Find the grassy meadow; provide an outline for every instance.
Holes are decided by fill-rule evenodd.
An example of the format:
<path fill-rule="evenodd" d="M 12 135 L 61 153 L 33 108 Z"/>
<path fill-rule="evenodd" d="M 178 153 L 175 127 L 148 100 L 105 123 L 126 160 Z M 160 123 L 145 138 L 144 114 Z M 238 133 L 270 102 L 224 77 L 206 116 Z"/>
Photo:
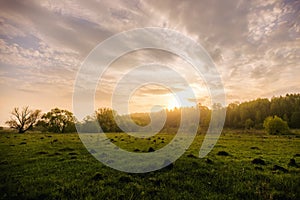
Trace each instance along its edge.
<path fill-rule="evenodd" d="M 271 136 L 263 133 L 225 130 L 213 150 L 204 158 L 198 158 L 198 152 L 204 136 L 197 136 L 193 143 L 183 156 L 174 163 L 163 169 L 149 173 L 139 174 L 129 174 L 112 169 L 97 161 L 83 145 L 77 134 L 33 133 L 20 134 L 0 132 L 0 199 L 300 199 L 300 138 L 299 134 L 287 136 Z M 173 134 L 159 134 L 143 140 L 139 140 L 124 134 L 112 133 L 107 135 L 112 141 L 121 148 L 137 152 L 148 152 L 150 148 L 155 150 L 164 146 L 173 138 Z"/>

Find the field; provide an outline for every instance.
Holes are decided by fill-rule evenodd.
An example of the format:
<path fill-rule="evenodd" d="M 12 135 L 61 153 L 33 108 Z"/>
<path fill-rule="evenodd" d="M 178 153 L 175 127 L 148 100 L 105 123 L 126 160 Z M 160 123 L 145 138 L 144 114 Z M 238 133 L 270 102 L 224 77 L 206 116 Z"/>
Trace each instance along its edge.
<path fill-rule="evenodd" d="M 95 159 L 83 145 L 77 134 L 31 133 L 20 134 L 12 133 L 0 133 L 0 199 L 300 199 L 300 135 L 282 136 L 271 136 L 260 133 L 240 132 L 227 130 L 223 133 L 214 149 L 204 159 L 197 158 L 198 153 L 203 136 L 197 136 L 194 142 L 184 155 L 174 163 L 163 169 L 153 172 L 141 174 L 131 174 L 117 171 L 106 166 Z M 132 151 L 148 152 L 150 148 L 157 149 L 163 146 L 173 138 L 171 134 L 162 134 L 154 136 L 142 142 L 126 135 L 116 133 L 107 135 L 114 143 L 122 148 Z"/>

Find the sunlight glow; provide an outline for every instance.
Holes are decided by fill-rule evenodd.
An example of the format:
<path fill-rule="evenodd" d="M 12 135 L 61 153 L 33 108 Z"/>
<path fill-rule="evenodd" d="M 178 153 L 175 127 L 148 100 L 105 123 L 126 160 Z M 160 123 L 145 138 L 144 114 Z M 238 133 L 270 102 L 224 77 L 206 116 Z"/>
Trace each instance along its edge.
<path fill-rule="evenodd" d="M 176 99 L 175 97 L 171 97 L 169 101 L 168 102 L 167 109 L 172 110 L 176 107 L 177 108 L 179 108 L 179 104 Z"/>

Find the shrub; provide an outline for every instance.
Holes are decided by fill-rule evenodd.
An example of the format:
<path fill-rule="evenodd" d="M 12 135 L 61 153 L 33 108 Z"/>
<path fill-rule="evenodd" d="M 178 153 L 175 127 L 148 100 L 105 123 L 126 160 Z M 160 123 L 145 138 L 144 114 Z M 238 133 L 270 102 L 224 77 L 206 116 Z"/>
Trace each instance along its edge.
<path fill-rule="evenodd" d="M 289 128 L 287 122 L 281 119 L 281 118 L 277 116 L 271 117 L 272 116 L 268 117 L 264 120 L 264 124 L 263 125 L 265 129 L 269 134 L 273 135 L 288 134 L 289 132 Z"/>
<path fill-rule="evenodd" d="M 253 128 L 255 124 L 253 120 L 249 118 L 245 121 L 245 129 L 249 129 Z"/>

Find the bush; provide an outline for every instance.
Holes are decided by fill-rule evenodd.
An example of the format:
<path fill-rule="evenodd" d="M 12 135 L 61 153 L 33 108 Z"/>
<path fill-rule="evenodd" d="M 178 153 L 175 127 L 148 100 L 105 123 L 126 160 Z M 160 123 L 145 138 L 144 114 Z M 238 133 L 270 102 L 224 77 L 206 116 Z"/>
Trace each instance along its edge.
<path fill-rule="evenodd" d="M 253 128 L 255 124 L 253 120 L 249 118 L 245 121 L 245 129 L 249 129 Z"/>
<path fill-rule="evenodd" d="M 271 117 L 272 116 L 268 117 L 264 120 L 264 124 L 263 125 L 265 129 L 269 134 L 273 135 L 288 134 L 289 132 L 289 128 L 287 122 L 281 119 L 281 118 L 277 116 Z"/>

